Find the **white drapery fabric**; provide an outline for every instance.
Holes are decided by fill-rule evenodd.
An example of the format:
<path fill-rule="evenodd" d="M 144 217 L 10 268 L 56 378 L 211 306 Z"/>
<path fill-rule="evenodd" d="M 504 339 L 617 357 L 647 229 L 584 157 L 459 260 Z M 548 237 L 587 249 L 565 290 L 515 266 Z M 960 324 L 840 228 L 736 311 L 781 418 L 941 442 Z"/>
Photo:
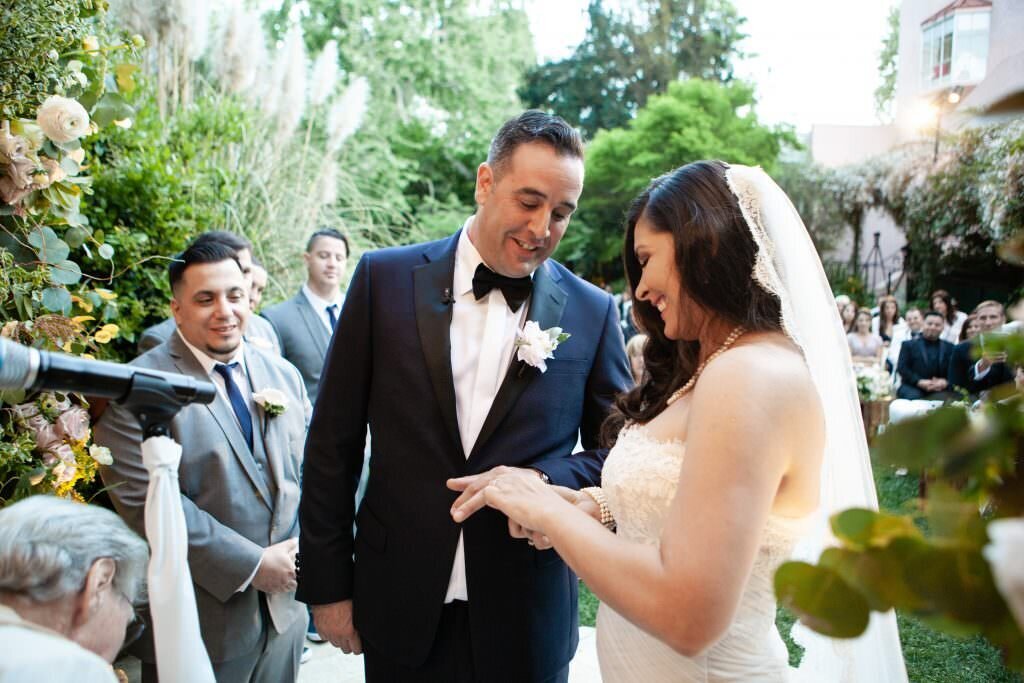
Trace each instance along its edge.
<path fill-rule="evenodd" d="M 151 553 L 147 576 L 157 669 L 160 680 L 170 683 L 214 683 L 215 679 L 208 655 L 201 638 L 194 590 L 187 561 L 187 532 L 178 480 L 178 468 L 182 453 L 182 447 L 167 436 L 148 438 L 142 445 L 142 458 L 149 475 L 145 512 L 145 529 Z"/>
<path fill-rule="evenodd" d="M 798 545 L 793 558 L 816 562 L 822 550 L 838 543 L 832 534 L 829 521 L 834 513 L 854 507 L 877 509 L 878 504 L 848 344 L 823 267 L 802 220 L 784 192 L 762 169 L 736 165 L 727 170 L 727 179 L 759 248 L 753 276 L 762 286 L 780 298 L 784 330 L 802 350 L 824 408 L 826 427 L 826 447 L 821 476 L 821 501 L 812 530 Z M 907 679 L 894 611 L 883 614 L 873 613 L 868 630 L 858 638 L 845 640 L 826 638 L 798 624 L 793 629 L 793 638 L 806 649 L 795 679 L 802 681 L 845 683 L 906 683 Z"/>

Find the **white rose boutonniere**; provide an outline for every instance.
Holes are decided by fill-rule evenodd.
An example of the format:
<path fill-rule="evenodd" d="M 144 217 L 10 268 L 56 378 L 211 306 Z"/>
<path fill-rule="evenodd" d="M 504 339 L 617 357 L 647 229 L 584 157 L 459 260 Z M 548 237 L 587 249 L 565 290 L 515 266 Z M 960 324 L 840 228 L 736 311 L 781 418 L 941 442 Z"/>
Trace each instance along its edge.
<path fill-rule="evenodd" d="M 517 330 L 515 344 L 517 359 L 531 366 L 539 369 L 542 373 L 547 371 L 546 359 L 551 359 L 556 348 L 571 336 L 559 327 L 553 327 L 543 331 L 536 321 L 527 321 L 522 330 Z"/>
<path fill-rule="evenodd" d="M 287 409 L 288 400 L 285 394 L 278 389 L 268 388 L 253 394 L 253 399 L 269 417 L 275 417 L 284 413 Z"/>

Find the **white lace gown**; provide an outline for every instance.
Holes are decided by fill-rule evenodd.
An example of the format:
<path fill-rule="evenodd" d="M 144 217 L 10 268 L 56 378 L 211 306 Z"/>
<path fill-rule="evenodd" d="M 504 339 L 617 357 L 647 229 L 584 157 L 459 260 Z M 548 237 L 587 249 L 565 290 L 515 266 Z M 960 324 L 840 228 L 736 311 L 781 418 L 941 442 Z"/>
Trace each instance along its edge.
<path fill-rule="evenodd" d="M 683 683 L 770 682 L 790 680 L 787 650 L 775 626 L 776 604 L 773 591 L 773 576 L 777 567 L 788 558 L 797 539 L 805 532 L 812 517 L 792 518 L 773 515 L 768 518 L 754 565 L 734 619 L 723 637 L 697 657 L 685 657 L 640 629 L 602 603 L 597 616 L 597 650 L 603 682 Z M 666 442 L 655 440 L 642 425 L 625 428 L 603 466 L 602 486 L 616 521 L 619 535 L 632 541 L 657 546 L 668 510 L 676 492 L 685 445 L 677 440 Z"/>

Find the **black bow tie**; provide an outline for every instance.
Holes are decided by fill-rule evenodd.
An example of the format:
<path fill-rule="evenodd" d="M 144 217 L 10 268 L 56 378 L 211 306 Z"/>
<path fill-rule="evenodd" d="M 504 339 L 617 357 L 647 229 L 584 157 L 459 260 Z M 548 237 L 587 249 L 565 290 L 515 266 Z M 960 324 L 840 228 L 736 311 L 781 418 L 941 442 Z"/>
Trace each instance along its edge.
<path fill-rule="evenodd" d="M 497 288 L 501 290 L 509 307 L 513 312 L 517 312 L 521 305 L 529 296 L 532 290 L 532 278 L 528 276 L 520 278 L 512 278 L 496 273 L 481 263 L 476 270 L 473 279 L 473 293 L 476 299 L 480 300 L 489 293 L 492 289 Z"/>

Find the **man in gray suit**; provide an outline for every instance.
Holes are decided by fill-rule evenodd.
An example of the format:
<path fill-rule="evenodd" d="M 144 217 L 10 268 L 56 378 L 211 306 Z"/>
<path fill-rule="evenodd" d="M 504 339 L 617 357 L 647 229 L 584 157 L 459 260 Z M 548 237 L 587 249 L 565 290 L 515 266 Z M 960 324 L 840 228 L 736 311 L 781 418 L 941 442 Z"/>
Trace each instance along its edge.
<path fill-rule="evenodd" d="M 343 303 L 343 298 L 340 287 L 346 273 L 349 248 L 348 239 L 338 230 L 326 228 L 314 233 L 309 240 L 303 257 L 307 271 L 307 281 L 293 298 L 266 309 L 262 315 L 271 322 L 280 340 L 282 355 L 300 370 L 311 401 L 315 403 L 321 373 L 329 344 Z"/>
<path fill-rule="evenodd" d="M 184 448 L 178 475 L 188 534 L 188 559 L 195 590 L 202 636 L 219 681 L 280 683 L 296 679 L 307 621 L 306 609 L 294 600 L 298 527 L 297 514 L 302 453 L 311 409 L 298 371 L 283 359 L 244 342 L 241 333 L 250 314 L 246 282 L 233 249 L 221 243 L 209 240 L 189 246 L 169 269 L 173 298 L 171 306 L 178 328 L 168 340 L 133 361 L 132 365 L 189 375 L 216 384 L 219 393 L 210 405 L 186 405 L 171 423 L 171 436 Z M 96 426 L 95 441 L 111 448 L 115 460 L 100 471 L 117 511 L 134 530 L 142 534 L 148 477 L 142 461 L 140 429 L 135 418 L 122 406 L 112 404 Z M 143 681 L 157 680 L 152 654 L 142 649 Z"/>
<path fill-rule="evenodd" d="M 243 236 L 224 231 L 210 231 L 200 234 L 192 244 L 203 244 L 208 241 L 223 243 L 234 251 L 241 268 L 250 293 L 253 286 L 253 271 L 254 265 L 252 243 Z M 269 322 L 257 315 L 251 315 L 245 329 L 245 339 L 253 345 L 266 350 L 281 354 L 280 341 Z M 171 317 L 146 329 L 138 340 L 138 352 L 142 354 L 169 339 L 176 328 L 175 319 Z"/>

